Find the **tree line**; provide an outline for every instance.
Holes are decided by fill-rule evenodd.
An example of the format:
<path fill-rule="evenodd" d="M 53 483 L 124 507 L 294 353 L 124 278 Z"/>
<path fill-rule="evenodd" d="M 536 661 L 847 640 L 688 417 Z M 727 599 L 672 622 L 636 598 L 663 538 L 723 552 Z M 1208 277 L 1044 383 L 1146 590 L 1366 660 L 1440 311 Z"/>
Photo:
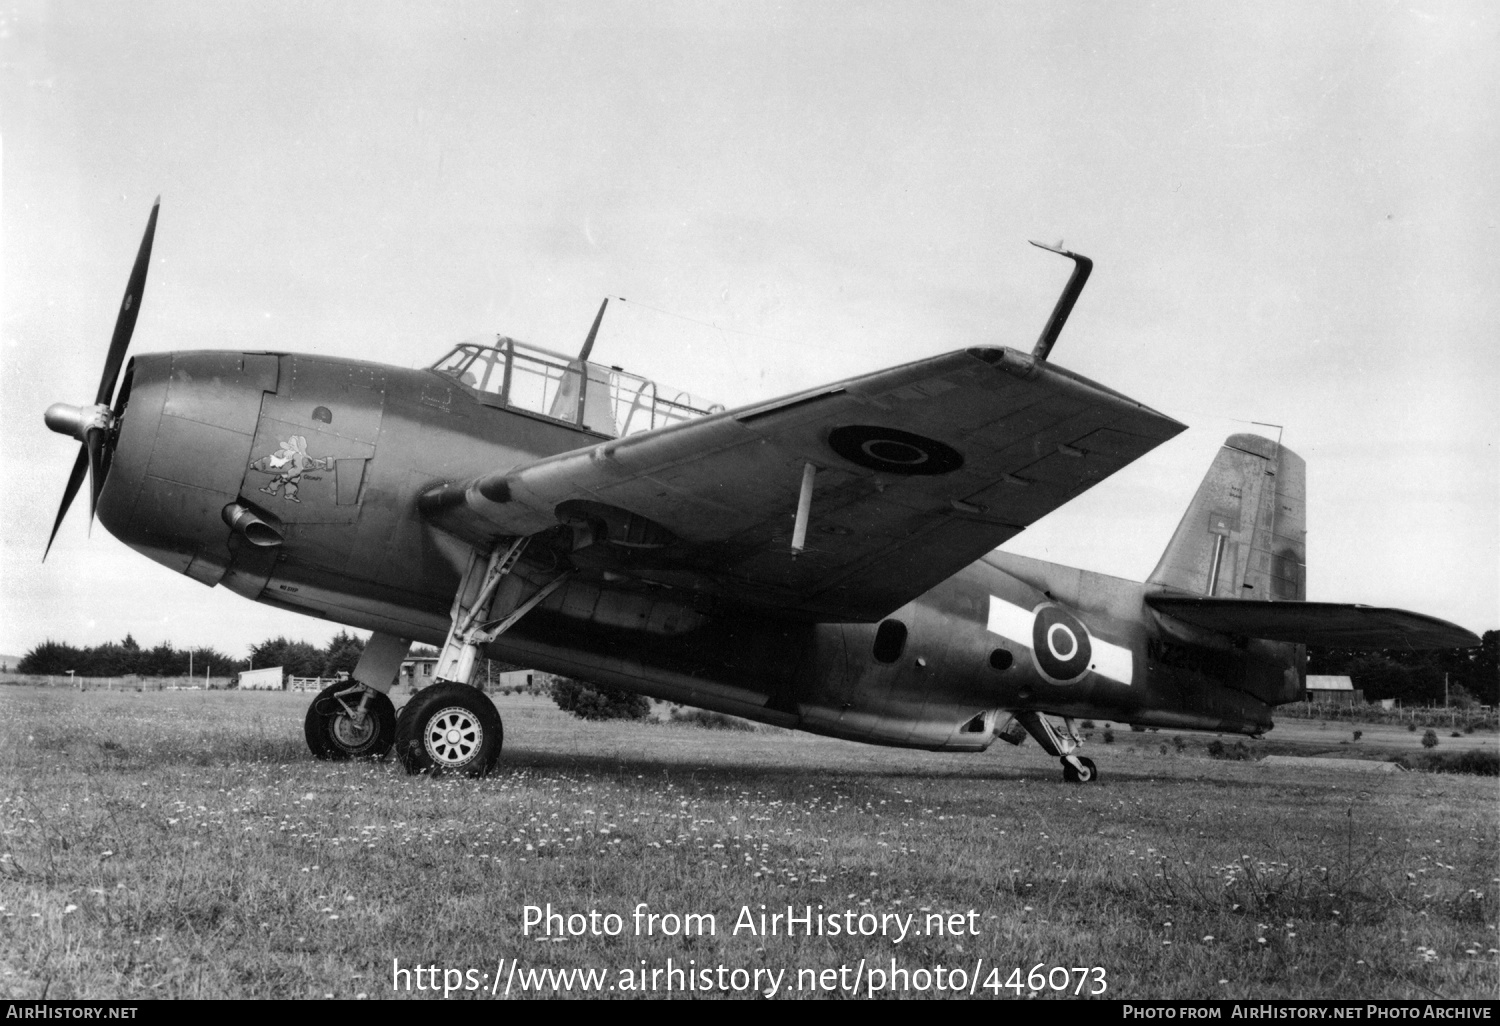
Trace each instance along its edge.
<path fill-rule="evenodd" d="M 291 676 L 334 677 L 340 671 L 352 672 L 364 648 L 363 640 L 342 630 L 322 649 L 304 641 L 291 641 L 281 635 L 252 646 L 247 657 L 235 658 L 208 646 L 181 650 L 167 643 L 144 649 L 129 634 L 120 642 L 111 642 L 92 647 L 80 647 L 49 640 L 31 649 L 17 664 L 16 672 L 28 674 L 59 675 L 71 673 L 87 677 L 113 677 L 131 675 L 148 677 L 189 675 L 189 666 L 196 677 L 209 673 L 222 678 L 246 669 L 280 666 Z"/>
<path fill-rule="evenodd" d="M 1445 674 L 1447 679 L 1448 698 L 1458 704 L 1471 700 L 1491 706 L 1500 705 L 1500 631 L 1491 630 L 1482 634 L 1482 645 L 1478 648 L 1441 650 L 1420 652 L 1396 649 L 1379 652 L 1361 652 L 1324 648 L 1308 648 L 1308 674 L 1350 676 L 1355 689 L 1361 689 L 1366 700 L 1398 699 L 1405 705 L 1440 705 L 1445 700 Z"/>

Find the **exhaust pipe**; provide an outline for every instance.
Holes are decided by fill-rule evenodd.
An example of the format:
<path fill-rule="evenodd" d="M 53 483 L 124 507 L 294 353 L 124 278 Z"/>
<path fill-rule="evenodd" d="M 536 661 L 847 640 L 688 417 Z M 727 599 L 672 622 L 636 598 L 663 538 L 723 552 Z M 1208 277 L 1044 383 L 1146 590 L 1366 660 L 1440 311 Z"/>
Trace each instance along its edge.
<path fill-rule="evenodd" d="M 222 512 L 223 519 L 231 529 L 246 539 L 249 543 L 258 547 L 273 547 L 281 545 L 285 539 L 280 531 L 256 513 L 241 503 L 235 502 L 225 506 Z"/>

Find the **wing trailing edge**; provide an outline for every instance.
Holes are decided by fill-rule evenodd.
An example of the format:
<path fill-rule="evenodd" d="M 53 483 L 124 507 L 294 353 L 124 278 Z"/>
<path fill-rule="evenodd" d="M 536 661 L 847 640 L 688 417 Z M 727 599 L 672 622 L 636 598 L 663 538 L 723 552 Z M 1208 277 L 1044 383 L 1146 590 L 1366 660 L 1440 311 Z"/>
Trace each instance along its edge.
<path fill-rule="evenodd" d="M 1197 627 L 1221 633 L 1268 640 L 1354 650 L 1462 648 L 1480 646 L 1481 639 L 1462 627 L 1434 617 L 1403 610 L 1352 604 L 1317 602 L 1272 602 L 1162 594 L 1146 596 L 1146 603 L 1158 612 Z"/>

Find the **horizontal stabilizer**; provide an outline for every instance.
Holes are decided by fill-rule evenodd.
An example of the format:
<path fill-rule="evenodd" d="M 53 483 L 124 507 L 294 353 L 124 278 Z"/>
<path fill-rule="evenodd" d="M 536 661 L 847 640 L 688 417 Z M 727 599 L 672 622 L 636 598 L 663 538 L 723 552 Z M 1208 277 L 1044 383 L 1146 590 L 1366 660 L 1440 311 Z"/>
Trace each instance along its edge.
<path fill-rule="evenodd" d="M 1402 610 L 1351 604 L 1316 602 L 1270 602 L 1220 598 L 1154 595 L 1146 597 L 1146 603 L 1157 611 L 1194 626 L 1221 633 L 1268 640 L 1354 650 L 1463 648 L 1479 646 L 1482 640 L 1468 630 L 1438 618 Z"/>

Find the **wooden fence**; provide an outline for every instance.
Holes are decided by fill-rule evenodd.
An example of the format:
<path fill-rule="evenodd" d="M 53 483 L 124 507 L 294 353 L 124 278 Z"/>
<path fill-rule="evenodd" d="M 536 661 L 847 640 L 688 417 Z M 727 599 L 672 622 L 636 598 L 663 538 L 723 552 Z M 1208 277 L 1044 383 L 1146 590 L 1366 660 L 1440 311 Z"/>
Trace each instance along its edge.
<path fill-rule="evenodd" d="M 148 677 L 130 675 L 114 677 L 86 677 L 82 676 L 0 673 L 0 685 L 23 685 L 70 688 L 77 690 L 150 691 L 173 690 L 220 690 L 234 687 L 236 678 L 223 676 L 195 677 L 178 676 Z"/>

